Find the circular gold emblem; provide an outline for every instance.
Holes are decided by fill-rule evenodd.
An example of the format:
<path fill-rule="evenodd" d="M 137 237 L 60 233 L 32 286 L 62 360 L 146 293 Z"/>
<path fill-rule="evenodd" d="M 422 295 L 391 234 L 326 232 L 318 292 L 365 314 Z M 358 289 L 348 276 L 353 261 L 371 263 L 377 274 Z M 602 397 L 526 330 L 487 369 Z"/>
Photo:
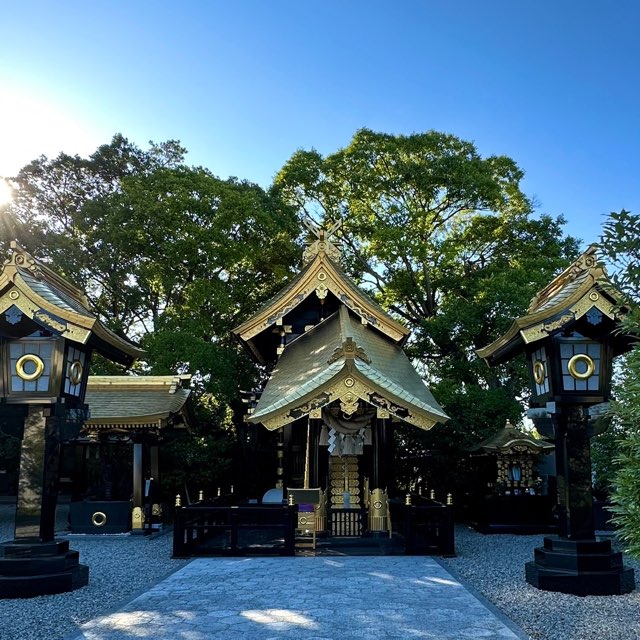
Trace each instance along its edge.
<path fill-rule="evenodd" d="M 74 360 L 69 367 L 69 378 L 72 384 L 75 385 L 79 384 L 82 378 L 83 370 L 82 363 L 78 360 Z"/>
<path fill-rule="evenodd" d="M 308 520 L 307 517 L 303 517 L 305 516 L 301 517 L 300 516 L 299 523 L 301 525 L 306 525 L 308 524 Z"/>
<path fill-rule="evenodd" d="M 104 526 L 107 522 L 107 517 L 105 513 L 98 511 L 93 514 L 91 520 L 93 525 L 97 527 Z"/>
<path fill-rule="evenodd" d="M 377 509 L 381 509 L 382 507 L 382 503 L 379 501 L 375 501 L 373 504 L 374 508 Z"/>
<path fill-rule="evenodd" d="M 579 380 L 585 380 L 592 376 L 595 370 L 595 364 L 591 357 L 585 354 L 576 354 L 569 360 L 568 367 L 569 372 L 572 377 Z M 579 363 L 585 364 L 586 370 L 581 372 L 576 369 Z"/>
<path fill-rule="evenodd" d="M 16 374 L 22 379 L 26 381 L 30 381 L 38 379 L 43 374 L 45 365 L 42 359 L 38 356 L 34 354 L 26 354 L 19 358 L 16 364 Z M 29 369 L 34 368 L 31 372 L 27 372 L 27 366 Z"/>
<path fill-rule="evenodd" d="M 321 271 L 322 272 L 319 272 L 317 276 L 318 280 L 322 281 L 326 280 L 327 276 L 326 273 Z"/>
<path fill-rule="evenodd" d="M 9 298 L 13 300 L 17 300 L 20 296 L 20 293 L 16 290 L 11 290 L 9 294 Z"/>
<path fill-rule="evenodd" d="M 599 294 L 596 292 L 594 291 L 589 294 L 590 301 L 597 301 L 599 298 Z"/>
<path fill-rule="evenodd" d="M 533 364 L 533 375 L 535 383 L 541 386 L 544 382 L 545 376 L 545 368 L 544 363 L 540 360 L 536 360 Z"/>
<path fill-rule="evenodd" d="M 353 378 L 349 377 L 347 377 L 344 381 L 345 386 L 349 387 L 353 387 L 355 383 L 355 381 Z"/>

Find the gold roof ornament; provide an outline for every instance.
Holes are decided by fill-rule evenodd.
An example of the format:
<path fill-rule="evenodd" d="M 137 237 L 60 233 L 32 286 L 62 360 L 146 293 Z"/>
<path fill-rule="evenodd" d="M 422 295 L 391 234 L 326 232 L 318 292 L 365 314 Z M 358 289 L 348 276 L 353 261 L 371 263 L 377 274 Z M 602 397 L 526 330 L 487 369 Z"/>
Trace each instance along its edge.
<path fill-rule="evenodd" d="M 616 320 L 619 309 L 623 302 L 622 296 L 612 285 L 603 266 L 598 263 L 596 252 L 596 245 L 591 245 L 579 258 L 541 290 L 532 299 L 526 315 L 515 319 L 506 333 L 491 344 L 475 352 L 491 366 L 504 362 L 528 345 L 557 333 L 595 310 L 610 320 Z"/>
<path fill-rule="evenodd" d="M 130 365 L 134 359 L 142 357 L 144 352 L 128 340 L 119 336 L 106 327 L 91 310 L 86 296 L 79 290 L 40 261 L 36 259 L 14 241 L 11 244 L 12 253 L 0 271 L 0 313 L 12 313 L 15 309 L 47 330 L 73 342 L 88 344 L 94 349 L 108 358 L 123 364 Z"/>
<path fill-rule="evenodd" d="M 310 232 L 310 236 L 307 242 L 307 246 L 303 254 L 303 264 L 307 264 L 320 254 L 324 253 L 334 262 L 339 263 L 341 253 L 339 249 L 331 240 L 342 224 L 340 220 L 335 223 L 327 230 L 324 229 L 317 224 L 309 217 L 305 217 L 302 222 Z"/>
<path fill-rule="evenodd" d="M 263 305 L 252 317 L 234 329 L 233 333 L 250 352 L 257 361 L 264 364 L 267 359 L 257 343 L 261 335 L 271 327 L 290 323 L 284 319 L 311 296 L 315 296 L 321 301 L 326 300 L 329 293 L 358 316 L 362 324 L 372 326 L 398 344 L 403 344 L 410 334 L 410 330 L 391 316 L 370 297 L 353 283 L 349 277 L 343 272 L 338 263 L 340 253 L 335 244 L 330 239 L 339 227 L 339 223 L 335 223 L 327 232 L 308 219 L 305 223 L 313 239 L 305 252 L 306 263 L 300 273 L 285 287 L 277 294 Z"/>

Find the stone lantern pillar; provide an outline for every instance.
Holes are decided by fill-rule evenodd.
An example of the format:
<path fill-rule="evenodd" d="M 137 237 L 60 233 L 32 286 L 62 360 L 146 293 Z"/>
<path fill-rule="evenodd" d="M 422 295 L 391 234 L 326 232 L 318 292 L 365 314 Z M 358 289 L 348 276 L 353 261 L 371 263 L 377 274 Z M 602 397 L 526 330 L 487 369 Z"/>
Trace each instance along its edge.
<path fill-rule="evenodd" d="M 91 354 L 96 351 L 113 360 L 128 365 L 142 352 L 132 344 L 109 331 L 90 311 L 86 297 L 82 293 L 12 242 L 12 254 L 0 272 L 0 412 L 16 417 L 15 406 L 23 408 L 22 438 L 14 540 L 0 544 L 0 597 L 26 597 L 67 591 L 86 585 L 88 581 L 88 567 L 80 564 L 77 552 L 69 550 L 69 541 L 54 539 L 61 443 L 77 434 L 88 413 L 84 400 Z"/>
<path fill-rule="evenodd" d="M 595 537 L 592 510 L 590 439 L 596 432 L 603 406 L 609 399 L 613 358 L 631 348 L 628 339 L 619 333 L 620 297 L 597 262 L 593 245 L 575 263 L 556 278 L 533 299 L 527 315 L 516 319 L 507 333 L 492 344 L 477 353 L 492 366 L 503 363 L 524 352 L 531 376 L 531 409 L 529 413 L 540 433 L 555 444 L 558 493 L 559 538 L 545 537 L 544 547 L 535 550 L 535 560 L 526 564 L 526 581 L 541 589 L 583 595 L 605 595 L 626 593 L 634 589 L 634 570 L 623 568 L 621 554 L 612 552 L 610 541 L 597 541 Z"/>

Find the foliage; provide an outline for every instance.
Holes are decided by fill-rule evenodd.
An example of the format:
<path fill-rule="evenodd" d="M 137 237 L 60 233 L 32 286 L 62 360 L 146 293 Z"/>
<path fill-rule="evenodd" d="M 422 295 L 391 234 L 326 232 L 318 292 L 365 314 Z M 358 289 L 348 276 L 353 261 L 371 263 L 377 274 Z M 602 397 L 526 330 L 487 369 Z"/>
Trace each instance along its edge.
<path fill-rule="evenodd" d="M 606 501 L 612 493 L 616 468 L 615 459 L 619 453 L 620 447 L 620 439 L 625 435 L 626 429 L 617 420 L 611 420 L 607 430 L 591 439 L 591 456 L 594 496 L 600 500 Z"/>
<path fill-rule="evenodd" d="M 207 467 L 223 470 L 224 458 L 206 460 L 208 456 L 229 454 L 219 435 L 224 432 L 217 415 L 201 405 L 213 393 L 225 416 L 240 387 L 250 388 L 258 373 L 241 351 L 229 332 L 283 285 L 299 255 L 299 223 L 295 210 L 254 184 L 234 179 L 221 180 L 206 169 L 184 165 L 185 150 L 175 140 L 152 145 L 144 151 L 117 134 L 109 144 L 101 146 L 88 158 L 63 154 L 53 159 L 42 157 L 24 167 L 13 180 L 17 195 L 9 211 L 11 221 L 0 238 L 4 246 L 12 236 L 36 256 L 53 264 L 55 269 L 85 291 L 97 315 L 117 334 L 139 341 L 147 352 L 146 362 L 138 364 L 137 374 L 192 373 L 202 421 L 201 430 L 195 437 L 179 437 L 174 444 L 178 456 L 191 462 L 181 470 L 196 476 Z M 121 373 L 112 363 L 97 357 L 92 364 L 93 373 Z"/>
<path fill-rule="evenodd" d="M 640 558 L 640 344 L 636 343 L 624 362 L 621 376 L 614 390 L 616 400 L 611 405 L 611 417 L 620 435 L 614 457 L 615 473 L 613 480 L 613 521 L 618 527 L 621 538 L 626 541 L 630 552 Z M 626 294 L 629 309 L 622 321 L 623 330 L 636 337 L 640 337 L 640 261 L 640 216 L 623 210 L 619 212 L 612 212 L 605 224 L 600 248 L 616 269 L 612 279 L 617 287 Z"/>
<path fill-rule="evenodd" d="M 161 490 L 165 500 L 172 501 L 178 493 L 185 499 L 196 500 L 201 489 L 209 497 L 216 495 L 218 487 L 228 488 L 231 483 L 232 460 L 235 443 L 235 437 L 232 420 L 232 414 L 227 405 L 218 402 L 213 396 L 206 394 L 198 406 L 197 431 L 174 433 L 172 438 L 161 449 L 161 460 L 163 472 L 161 476 Z"/>
<path fill-rule="evenodd" d="M 185 150 L 173 140 L 142 151 L 118 134 L 109 145 L 103 145 L 88 159 L 63 154 L 52 160 L 43 157 L 26 166 L 15 179 L 18 194 L 10 210 L 17 227 L 31 230 L 19 238 L 27 250 L 55 264 L 55 268 L 86 291 L 96 313 L 118 334 L 140 340 L 148 351 L 147 372 L 162 374 L 188 370 L 197 375 L 203 390 L 233 396 L 240 376 L 250 372 L 246 363 L 240 362 L 236 345 L 230 342 L 230 328 L 244 320 L 259 304 L 282 285 L 299 253 L 294 241 L 300 231 L 294 211 L 256 185 L 232 179 L 221 180 L 206 170 L 182 165 Z M 100 371 L 110 370 L 109 364 L 99 363 Z"/>
<path fill-rule="evenodd" d="M 440 482 L 455 475 L 457 461 L 466 447 L 488 436 L 508 420 L 518 423 L 529 387 L 523 359 L 497 369 L 490 369 L 475 356 L 475 350 L 491 343 L 507 329 L 512 319 L 525 313 L 532 296 L 577 255 L 577 241 L 562 234 L 563 219 L 532 215 L 532 204 L 519 188 L 523 173 L 513 160 L 504 156 L 481 157 L 472 143 L 435 131 L 407 136 L 393 136 L 364 129 L 357 132 L 349 146 L 323 158 L 316 150 L 296 152 L 276 178 L 274 190 L 303 212 L 330 224 L 340 219 L 345 267 L 383 306 L 407 324 L 414 332 L 406 351 L 419 365 L 452 421 L 428 433 L 399 429 L 399 445 L 406 455 L 412 474 L 416 459 L 430 457 L 429 472 Z"/>

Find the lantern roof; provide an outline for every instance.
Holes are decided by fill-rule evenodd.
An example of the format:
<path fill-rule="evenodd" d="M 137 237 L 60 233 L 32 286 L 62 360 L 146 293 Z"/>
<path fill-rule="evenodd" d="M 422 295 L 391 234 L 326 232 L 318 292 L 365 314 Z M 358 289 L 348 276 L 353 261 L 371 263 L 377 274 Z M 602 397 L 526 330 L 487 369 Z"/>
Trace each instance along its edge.
<path fill-rule="evenodd" d="M 491 365 L 499 364 L 509 359 L 524 349 L 525 345 L 537 342 L 564 330 L 594 310 L 613 321 L 618 320 L 618 311 L 623 301 L 623 295 L 614 288 L 603 266 L 598 262 L 596 254 L 596 245 L 591 245 L 579 258 L 535 295 L 530 304 L 526 315 L 515 319 L 506 333 L 488 346 L 477 350 L 477 354 Z"/>
<path fill-rule="evenodd" d="M 15 307 L 17 311 L 49 331 L 73 342 L 88 345 L 109 359 L 129 366 L 135 359 L 143 356 L 145 352 L 125 338 L 119 336 L 105 326 L 90 309 L 89 303 L 84 293 L 27 252 L 13 240 L 11 244 L 12 254 L 0 270 L 0 313 L 4 313 Z"/>
<path fill-rule="evenodd" d="M 343 305 L 338 311 L 287 345 L 277 363 L 254 411 L 248 418 L 250 422 L 261 423 L 268 429 L 273 430 L 302 417 L 309 415 L 334 402 L 339 401 L 342 412 L 350 416 L 358 411 L 359 399 L 388 412 L 391 417 L 398 418 L 428 430 L 435 424 L 445 422 L 448 418 L 399 345 L 361 323 L 357 313 Z"/>
<path fill-rule="evenodd" d="M 508 419 L 505 426 L 499 430 L 494 434 L 468 450 L 472 452 L 477 451 L 483 451 L 489 453 L 504 453 L 522 448 L 526 448 L 537 453 L 549 452 L 554 450 L 555 446 L 543 440 L 539 440 L 515 427 Z"/>
<path fill-rule="evenodd" d="M 403 345 L 411 331 L 392 317 L 366 293 L 354 284 L 339 266 L 340 251 L 331 238 L 337 228 L 337 224 L 327 231 L 317 226 L 309 220 L 304 220 L 312 236 L 303 258 L 304 266 L 288 285 L 268 301 L 248 320 L 232 331 L 259 363 L 268 362 L 268 354 L 264 353 L 256 339 L 263 333 L 272 331 L 275 325 L 283 325 L 286 316 L 300 307 L 305 300 L 314 294 L 322 302 L 331 293 L 345 306 L 358 316 L 363 325 L 369 325 L 382 333 L 395 343 Z"/>

